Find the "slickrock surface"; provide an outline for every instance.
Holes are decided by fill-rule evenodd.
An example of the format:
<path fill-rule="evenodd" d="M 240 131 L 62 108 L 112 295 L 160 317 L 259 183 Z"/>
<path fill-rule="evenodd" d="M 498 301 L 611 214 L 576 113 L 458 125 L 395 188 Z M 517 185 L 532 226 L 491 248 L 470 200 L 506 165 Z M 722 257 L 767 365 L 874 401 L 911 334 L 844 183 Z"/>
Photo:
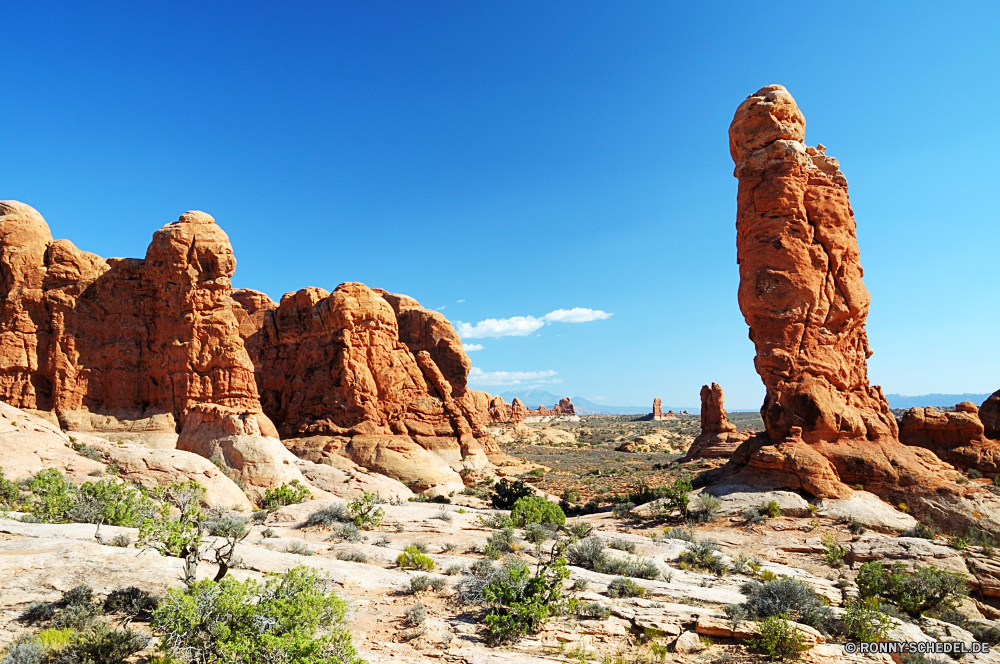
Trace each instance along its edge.
<path fill-rule="evenodd" d="M 960 468 L 973 468 L 991 476 L 1000 472 L 1000 441 L 990 440 L 984 436 L 984 426 L 980 420 L 976 406 L 970 402 L 957 403 L 955 412 L 939 412 L 934 407 L 908 409 L 903 415 L 900 425 L 900 441 L 905 444 L 922 447 L 931 450 L 940 458 Z"/>
<path fill-rule="evenodd" d="M 722 388 L 715 383 L 701 387 L 701 433 L 695 439 L 682 462 L 698 458 L 729 458 L 739 444 L 748 439 L 751 434 L 737 431 L 737 427 L 727 420 L 724 405 L 724 396 Z"/>
<path fill-rule="evenodd" d="M 235 300 L 248 306 L 239 316 L 246 346 L 252 352 L 263 408 L 294 452 L 310 443 L 291 442 L 321 435 L 325 452 L 338 454 L 420 490 L 432 489 L 433 494 L 461 491 L 465 486 L 457 471 L 488 467 L 490 455 L 501 455 L 484 423 L 488 406 L 483 396 L 469 389 L 466 382 L 471 363 L 451 325 L 438 313 L 423 309 L 414 299 L 347 282 L 330 293 L 316 287 L 285 295 L 278 306 L 254 292 L 236 292 Z"/>
<path fill-rule="evenodd" d="M 1000 500 L 952 483 L 951 466 L 923 448 L 901 445 L 896 421 L 880 388 L 869 384 L 866 359 L 871 355 L 865 325 L 871 298 L 863 283 L 854 215 L 848 199 L 847 182 L 836 159 L 825 154 L 825 146 L 805 146 L 805 120 L 789 92 L 776 84 L 757 91 L 738 107 L 730 129 L 730 149 L 739 183 L 737 211 L 737 253 L 740 272 L 739 303 L 756 349 L 755 366 L 767 390 L 761 413 L 767 431 L 742 443 L 723 468 L 707 473 L 706 481 L 798 490 L 819 498 L 849 498 L 856 484 L 895 503 L 905 499 L 918 516 L 930 514 L 941 523 L 960 529 L 981 522 L 982 509 L 974 509 L 973 503 L 989 504 L 987 520 L 992 531 L 1000 526 Z"/>

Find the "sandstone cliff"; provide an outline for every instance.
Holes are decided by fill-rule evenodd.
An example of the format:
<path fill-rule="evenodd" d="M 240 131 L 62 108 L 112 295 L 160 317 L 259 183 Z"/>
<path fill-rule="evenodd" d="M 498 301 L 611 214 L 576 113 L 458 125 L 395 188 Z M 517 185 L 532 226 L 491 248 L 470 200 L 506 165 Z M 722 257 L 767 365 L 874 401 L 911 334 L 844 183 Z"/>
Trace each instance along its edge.
<path fill-rule="evenodd" d="M 722 388 L 716 382 L 702 387 L 700 394 L 701 400 L 701 432 L 695 439 L 681 463 L 698 458 L 729 458 L 739 445 L 750 437 L 750 433 L 738 432 L 736 426 L 727 421 L 724 405 L 724 396 Z"/>

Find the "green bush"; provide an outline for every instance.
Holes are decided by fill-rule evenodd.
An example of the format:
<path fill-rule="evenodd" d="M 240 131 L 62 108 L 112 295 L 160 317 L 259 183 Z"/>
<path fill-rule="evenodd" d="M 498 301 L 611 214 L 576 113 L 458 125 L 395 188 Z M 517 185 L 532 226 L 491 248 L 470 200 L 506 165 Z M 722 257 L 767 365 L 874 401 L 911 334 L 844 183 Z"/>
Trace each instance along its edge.
<path fill-rule="evenodd" d="M 184 590 L 170 589 L 152 616 L 152 626 L 162 634 L 160 647 L 166 655 L 187 662 L 281 662 L 285 664 L 316 664 L 320 662 L 336 662 L 340 664 L 363 664 L 353 646 L 350 633 L 345 625 L 346 603 L 332 593 L 330 581 L 319 576 L 316 570 L 300 566 L 290 570 L 282 576 L 269 575 L 262 584 L 252 579 L 242 582 L 229 577 L 220 583 L 208 580 L 198 581 Z"/>
<path fill-rule="evenodd" d="M 488 538 L 487 543 L 483 550 L 483 554 L 487 557 L 495 560 L 507 553 L 512 553 L 515 549 L 516 545 L 514 537 L 514 532 L 512 528 L 506 528 L 496 531 Z"/>
<path fill-rule="evenodd" d="M 902 563 L 896 563 L 886 568 L 881 561 L 871 561 L 862 565 L 859 570 L 857 581 L 860 595 L 865 598 L 880 597 L 889 601 L 912 617 L 918 617 L 926 611 L 933 610 L 942 611 L 956 607 L 969 594 L 964 574 L 939 569 L 933 566 L 925 567 L 915 566 L 913 572 L 908 572 Z"/>
<path fill-rule="evenodd" d="M 611 609 L 606 605 L 595 602 L 582 601 L 576 604 L 575 611 L 576 615 L 582 618 L 587 619 L 606 620 L 611 614 Z"/>
<path fill-rule="evenodd" d="M 20 492 L 17 483 L 6 479 L 5 480 L 3 468 L 0 468 L 0 507 L 8 509 L 13 508 L 19 500 Z"/>
<path fill-rule="evenodd" d="M 516 480 L 512 482 L 505 478 L 498 481 L 494 487 L 494 494 L 491 500 L 492 507 L 496 509 L 511 509 L 517 501 L 516 500 L 534 495 L 534 489 L 520 480 Z"/>
<path fill-rule="evenodd" d="M 790 624 L 785 614 L 772 615 L 757 621 L 758 635 L 748 640 L 750 647 L 757 652 L 766 655 L 772 660 L 781 661 L 798 658 L 801 653 L 807 649 L 803 635 Z"/>
<path fill-rule="evenodd" d="M 612 514 L 615 518 L 624 519 L 630 515 L 636 506 L 633 502 L 624 502 L 622 503 L 615 503 L 612 507 Z"/>
<path fill-rule="evenodd" d="M 266 489 L 265 494 L 260 503 L 260 507 L 265 510 L 272 511 L 287 505 L 300 504 L 312 496 L 308 488 L 297 480 L 292 480 L 292 483 L 284 483 L 278 487 L 274 487 Z"/>
<path fill-rule="evenodd" d="M 62 603 L 68 606 L 91 604 L 93 597 L 93 591 L 92 587 L 85 585 L 79 585 L 63 593 L 61 600 Z"/>
<path fill-rule="evenodd" d="M 427 571 L 432 571 L 435 565 L 434 560 L 420 552 L 417 547 L 410 545 L 405 548 L 403 553 L 399 554 L 396 561 L 397 565 L 403 569 L 413 569 Z"/>
<path fill-rule="evenodd" d="M 74 487 L 67 482 L 61 472 L 54 468 L 40 470 L 28 483 L 27 487 L 31 494 L 27 499 L 28 513 L 40 522 L 51 523 L 64 523 L 68 521 L 67 514 L 75 502 L 75 494 Z"/>
<path fill-rule="evenodd" d="M 493 570 L 482 590 L 482 598 L 489 607 L 483 620 L 487 630 L 487 642 L 491 645 L 515 643 L 527 634 L 537 633 L 549 616 L 563 610 L 562 583 L 569 575 L 565 559 L 554 550 L 550 558 L 546 563 L 540 563 L 534 576 L 526 563 L 517 561 Z"/>
<path fill-rule="evenodd" d="M 123 664 L 130 657 L 148 646 L 150 638 L 129 628 L 114 628 L 103 622 L 96 622 L 88 630 L 75 633 L 69 643 L 63 650 L 61 660 L 66 661 L 75 661 L 87 664 Z M 66 657 L 66 651 L 72 653 L 72 657 Z"/>
<path fill-rule="evenodd" d="M 933 529 L 922 523 L 918 523 L 913 527 L 901 532 L 900 536 L 905 537 L 911 537 L 932 540 L 936 537 Z"/>
<path fill-rule="evenodd" d="M 432 577 L 425 575 L 416 575 L 409 578 L 409 588 L 410 592 L 415 593 L 424 592 L 430 590 L 435 592 L 439 592 L 445 588 L 447 584 L 444 579 L 437 577 Z"/>
<path fill-rule="evenodd" d="M 578 490 L 570 488 L 565 488 L 560 496 L 561 500 L 571 504 L 578 503 L 581 501 L 581 496 Z"/>
<path fill-rule="evenodd" d="M 630 579 L 622 577 L 617 577 L 608 584 L 607 589 L 607 595 L 612 598 L 633 597 L 643 597 L 646 593 L 646 589 Z"/>
<path fill-rule="evenodd" d="M 846 603 L 846 612 L 842 619 L 847 631 L 847 636 L 854 640 L 864 642 L 877 642 L 885 639 L 893 627 L 894 623 L 888 615 L 881 611 L 877 599 L 873 597 L 859 598 Z"/>
<path fill-rule="evenodd" d="M 112 591 L 105 600 L 103 607 L 104 613 L 120 613 L 133 619 L 148 619 L 159 604 L 160 597 L 136 587 L 135 586 L 118 588 Z"/>
<path fill-rule="evenodd" d="M 679 557 L 682 569 L 691 568 L 695 570 L 712 572 L 718 576 L 725 574 L 728 569 L 723 560 L 718 546 L 714 541 L 707 539 L 701 539 L 689 544 Z"/>
<path fill-rule="evenodd" d="M 557 505 L 541 497 L 529 496 L 520 498 L 514 503 L 511 512 L 511 519 L 516 526 L 521 527 L 534 523 L 564 525 L 566 521 L 566 517 L 562 509 Z"/>
<path fill-rule="evenodd" d="M 762 582 L 756 581 L 749 581 L 741 586 L 741 591 L 748 599 L 746 606 L 747 614 L 754 619 L 759 619 L 782 615 L 786 617 L 790 616 L 797 622 L 811 626 L 824 631 L 832 615 L 826 600 L 820 596 L 808 585 L 798 580 L 786 577 L 781 577 Z"/>
<path fill-rule="evenodd" d="M 778 503 L 774 500 L 771 500 L 766 503 L 764 503 L 758 508 L 761 514 L 771 518 L 776 518 L 781 515 L 781 509 Z"/>
<path fill-rule="evenodd" d="M 636 546 L 634 542 L 617 538 L 612 540 L 608 546 L 613 549 L 635 554 L 636 550 Z"/>
<path fill-rule="evenodd" d="M 347 506 L 348 517 L 352 520 L 357 527 L 366 530 L 378 527 L 381 523 L 384 517 L 384 509 L 380 506 L 383 502 L 377 494 L 372 492 L 364 492 L 363 495 L 349 502 Z"/>
<path fill-rule="evenodd" d="M 834 568 L 838 568 L 843 566 L 843 562 L 847 552 L 845 548 L 837 543 L 833 535 L 828 533 L 822 539 L 822 543 L 825 549 L 824 558 L 827 565 Z"/>
<path fill-rule="evenodd" d="M 706 523 L 710 523 L 716 521 L 719 517 L 722 507 L 722 502 L 719 498 L 707 493 L 703 492 L 698 495 L 698 503 L 695 509 L 691 510 L 691 515 L 697 522 Z"/>
<path fill-rule="evenodd" d="M 323 507 L 311 513 L 304 524 L 305 527 L 314 526 L 329 528 L 340 523 L 351 520 L 347 513 L 347 506 L 343 503 L 334 503 Z"/>

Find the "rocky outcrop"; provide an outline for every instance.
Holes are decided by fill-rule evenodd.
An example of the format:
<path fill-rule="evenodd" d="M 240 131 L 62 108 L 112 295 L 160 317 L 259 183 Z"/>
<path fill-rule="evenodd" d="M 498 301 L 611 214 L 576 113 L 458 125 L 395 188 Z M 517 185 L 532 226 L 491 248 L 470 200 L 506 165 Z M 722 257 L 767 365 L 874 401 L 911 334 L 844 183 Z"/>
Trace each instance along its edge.
<path fill-rule="evenodd" d="M 805 146 L 805 120 L 791 95 L 779 85 L 765 87 L 740 104 L 730 128 L 730 148 L 739 184 L 737 211 L 737 252 L 740 274 L 739 303 L 756 349 L 755 366 L 767 390 L 761 413 L 766 430 L 741 444 L 723 468 L 710 472 L 704 480 L 799 490 L 820 498 L 849 498 L 855 485 L 861 485 L 895 504 L 906 497 L 913 512 L 938 510 L 917 500 L 916 495 L 931 493 L 945 513 L 964 520 L 973 489 L 963 489 L 950 481 L 949 466 L 926 449 L 901 445 L 898 440 L 898 427 L 880 387 L 869 385 L 866 359 L 871 355 L 865 325 L 870 299 L 863 282 L 854 215 L 848 199 L 847 182 L 836 159 L 826 155 L 824 146 Z"/>
<path fill-rule="evenodd" d="M 537 409 L 532 410 L 530 409 L 526 411 L 526 417 L 543 417 L 566 416 L 571 416 L 575 415 L 575 408 L 569 397 L 561 398 L 558 403 L 554 405 L 552 409 L 548 409 L 544 405 L 540 405 Z"/>
<path fill-rule="evenodd" d="M 263 300 L 255 293 L 236 292 L 234 299 L 249 306 L 240 315 L 242 336 L 253 357 L 263 409 L 286 440 L 317 436 L 338 439 L 336 452 L 362 466 L 388 475 L 418 490 L 433 489 L 432 493 L 461 490 L 464 485 L 457 471 L 488 466 L 488 456 L 501 454 L 486 427 L 486 400 L 466 386 L 470 363 L 453 328 L 440 314 L 423 309 L 414 299 L 349 282 L 330 292 L 314 287 L 285 295 L 279 305 Z"/>
<path fill-rule="evenodd" d="M 654 398 L 653 405 L 652 419 L 655 421 L 661 420 L 663 419 L 662 404 L 662 400 L 658 397 Z"/>
<path fill-rule="evenodd" d="M 514 398 L 511 405 L 511 413 L 509 421 L 510 423 L 515 425 L 523 423 L 527 412 L 527 410 L 522 402 L 518 398 Z"/>
<path fill-rule="evenodd" d="M 995 440 L 1000 440 L 1000 389 L 989 397 L 979 408 L 978 413 L 980 419 L 984 426 L 984 435 L 988 438 Z"/>
<path fill-rule="evenodd" d="M 728 458 L 742 442 L 750 437 L 750 433 L 738 432 L 736 426 L 727 421 L 722 387 L 715 383 L 701 387 L 701 433 L 694 440 L 682 462 L 698 458 Z"/>
<path fill-rule="evenodd" d="M 994 475 L 1000 472 L 1000 441 L 990 440 L 984 436 L 984 427 L 979 418 L 977 407 L 972 402 L 963 402 L 956 405 L 954 412 L 941 412 L 932 407 L 908 409 L 903 415 L 899 430 L 900 441 L 907 445 L 918 446 L 932 451 L 940 458 L 958 467 L 967 469 L 974 468 L 985 474 Z"/>
<path fill-rule="evenodd" d="M 489 400 L 488 409 L 489 422 L 494 423 L 505 423 L 510 421 L 511 417 L 511 406 L 506 403 L 501 396 L 494 396 Z"/>

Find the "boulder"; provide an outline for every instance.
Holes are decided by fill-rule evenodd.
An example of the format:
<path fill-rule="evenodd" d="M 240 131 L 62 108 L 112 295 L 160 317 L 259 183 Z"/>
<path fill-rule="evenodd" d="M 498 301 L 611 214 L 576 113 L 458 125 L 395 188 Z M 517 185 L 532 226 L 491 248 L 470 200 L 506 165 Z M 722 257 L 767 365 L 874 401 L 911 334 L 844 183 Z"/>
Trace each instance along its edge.
<path fill-rule="evenodd" d="M 925 448 L 932 451 L 940 458 L 960 468 L 974 468 L 988 475 L 1000 474 L 1000 441 L 992 440 L 984 436 L 984 427 L 975 405 L 970 402 L 958 403 L 954 412 L 941 412 L 932 407 L 908 409 L 903 415 L 899 429 L 899 438 L 902 443 Z"/>
<path fill-rule="evenodd" d="M 894 533 L 912 528 L 917 525 L 917 520 L 910 515 L 901 511 L 885 502 L 875 495 L 866 491 L 855 491 L 850 498 L 841 500 L 831 499 L 818 501 L 819 510 L 816 515 L 827 518 L 835 518 L 839 520 L 853 520 L 872 530 L 887 533 Z"/>
<path fill-rule="evenodd" d="M 698 633 L 693 631 L 686 631 L 679 636 L 674 642 L 674 651 L 680 654 L 691 654 L 699 652 L 705 649 L 706 645 L 702 642 Z"/>
<path fill-rule="evenodd" d="M 989 397 L 981 405 L 978 410 L 979 417 L 984 426 L 984 435 L 988 438 L 995 440 L 1000 440 L 1000 389 Z"/>

